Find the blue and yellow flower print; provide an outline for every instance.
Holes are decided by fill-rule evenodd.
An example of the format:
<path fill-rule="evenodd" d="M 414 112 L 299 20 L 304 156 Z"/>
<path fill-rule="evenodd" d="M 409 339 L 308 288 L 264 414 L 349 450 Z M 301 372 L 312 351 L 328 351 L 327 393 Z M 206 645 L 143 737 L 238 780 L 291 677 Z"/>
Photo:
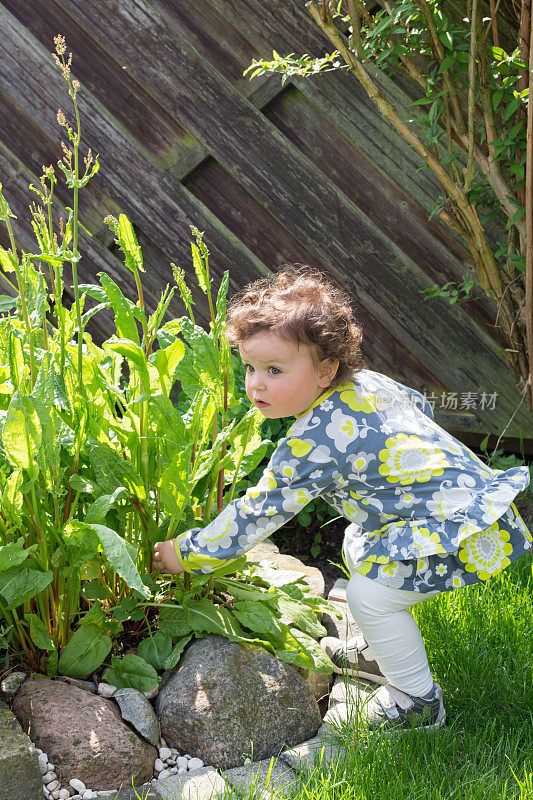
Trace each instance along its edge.
<path fill-rule="evenodd" d="M 305 413 L 299 416 L 279 443 L 259 483 L 238 500 L 232 501 L 214 521 L 201 530 L 196 528 L 179 537 L 175 547 L 186 570 L 208 573 L 245 553 L 297 514 L 310 501 L 320 495 L 348 522 L 343 548 L 351 568 L 389 586 L 423 592 L 446 591 L 491 578 L 532 547 L 532 539 L 512 501 L 529 483 L 529 472 L 524 466 L 499 473 L 481 462 L 471 451 L 434 422 L 430 406 L 420 394 L 380 374 L 363 369 L 354 380 L 324 394 Z"/>

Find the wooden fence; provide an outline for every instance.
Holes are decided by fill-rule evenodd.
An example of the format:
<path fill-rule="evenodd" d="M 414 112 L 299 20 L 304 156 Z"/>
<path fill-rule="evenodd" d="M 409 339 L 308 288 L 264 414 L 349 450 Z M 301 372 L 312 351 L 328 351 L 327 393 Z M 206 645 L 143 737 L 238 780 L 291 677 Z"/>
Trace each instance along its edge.
<path fill-rule="evenodd" d="M 330 49 L 299 0 L 81 0 L 2 0 L 0 13 L 4 49 L 0 63 L 0 181 L 17 218 L 15 231 L 21 244 L 31 248 L 31 234 L 26 207 L 33 199 L 28 184 L 37 180 L 42 165 L 58 161 L 60 133 L 55 116 L 60 106 L 69 116 L 69 100 L 50 53 L 54 35 L 62 32 L 73 55 L 73 71 L 82 84 L 79 100 L 83 132 L 82 149 L 100 153 L 101 170 L 81 196 L 81 280 L 92 283 L 103 270 L 134 295 L 103 219 L 106 214 L 128 213 L 134 225 L 145 255 L 147 304 L 153 308 L 163 287 L 171 281 L 170 260 L 190 271 L 190 223 L 205 231 L 215 285 L 229 268 L 231 291 L 285 263 L 308 263 L 326 270 L 355 296 L 366 331 L 364 350 L 369 366 L 435 396 L 437 417 L 452 431 L 501 433 L 521 401 L 504 362 L 495 309 L 486 299 L 455 306 L 421 294 L 434 284 L 461 279 L 470 258 L 461 243 L 427 213 L 439 194 L 434 182 L 416 156 L 381 117 L 354 78 L 345 70 L 284 85 L 276 75 L 250 81 L 241 74 L 253 59 L 272 51 L 319 54 Z M 533 416 L 521 406 L 506 434 L 531 439 Z M 405 115 L 410 114 L 408 96 L 396 85 L 395 94 Z M 58 189 L 60 201 L 70 203 L 66 189 Z M 100 319 L 101 335 L 110 320 Z M 176 300 L 171 313 L 183 313 Z"/>

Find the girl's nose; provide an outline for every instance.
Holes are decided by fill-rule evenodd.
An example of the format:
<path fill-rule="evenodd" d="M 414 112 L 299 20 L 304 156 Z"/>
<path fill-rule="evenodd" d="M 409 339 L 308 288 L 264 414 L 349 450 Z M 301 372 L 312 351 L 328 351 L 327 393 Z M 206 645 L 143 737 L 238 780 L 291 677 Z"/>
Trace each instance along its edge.
<path fill-rule="evenodd" d="M 264 379 L 259 372 L 255 372 L 248 375 L 248 386 L 252 389 L 259 389 L 264 388 Z"/>

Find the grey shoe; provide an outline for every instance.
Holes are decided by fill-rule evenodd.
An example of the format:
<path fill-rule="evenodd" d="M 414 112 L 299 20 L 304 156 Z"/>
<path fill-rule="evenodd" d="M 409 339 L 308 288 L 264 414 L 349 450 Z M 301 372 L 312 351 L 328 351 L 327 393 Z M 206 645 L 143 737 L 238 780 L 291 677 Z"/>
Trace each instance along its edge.
<path fill-rule="evenodd" d="M 335 673 L 346 673 L 354 677 L 372 681 L 377 683 L 386 684 L 387 680 L 381 671 L 369 646 L 361 634 L 344 641 L 335 637 L 325 637 L 320 642 L 321 647 L 331 660 Z"/>
<path fill-rule="evenodd" d="M 432 694 L 427 699 L 409 695 L 388 684 L 377 689 L 362 706 L 360 712 L 368 722 L 369 729 L 400 732 L 406 730 L 436 730 L 444 724 L 446 715 L 443 703 L 443 696 L 441 687 L 434 681 Z"/>

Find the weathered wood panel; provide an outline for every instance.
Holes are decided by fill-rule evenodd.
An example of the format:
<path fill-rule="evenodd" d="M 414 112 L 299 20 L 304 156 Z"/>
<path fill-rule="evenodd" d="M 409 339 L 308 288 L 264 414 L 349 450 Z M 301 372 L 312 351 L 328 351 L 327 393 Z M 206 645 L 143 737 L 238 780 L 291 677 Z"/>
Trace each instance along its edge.
<path fill-rule="evenodd" d="M 295 82 L 282 90 L 277 75 L 249 82 L 241 74 L 252 58 L 272 52 L 318 52 L 332 49 L 305 11 L 302 0 L 197 0 L 194 4 L 183 0 L 5 0 L 0 12 L 6 50 L 0 65 L 0 100 L 7 112 L 0 120 L 0 139 L 6 146 L 18 211 L 27 202 L 23 187 L 29 173 L 57 159 L 56 107 L 67 107 L 67 98 L 49 56 L 53 34 L 64 33 L 74 54 L 75 72 L 84 85 L 80 100 L 85 145 L 101 153 L 102 171 L 82 195 L 82 222 L 94 237 L 83 236 L 81 270 L 84 281 L 101 269 L 117 269 L 117 260 L 109 248 L 112 238 L 101 220 L 105 213 L 125 210 L 133 221 L 145 253 L 148 304 L 153 305 L 170 277 L 169 260 L 189 266 L 189 222 L 206 230 L 216 284 L 225 268 L 231 269 L 232 290 L 283 262 L 305 261 L 325 268 L 358 298 L 367 333 L 366 352 L 372 366 L 421 389 L 498 392 L 497 409 L 442 416 L 448 426 L 502 430 L 520 399 L 503 362 L 491 304 L 483 302 L 456 309 L 439 300 L 423 302 L 419 291 L 436 280 L 442 282 L 461 276 L 467 256 L 462 245 L 437 221 L 428 222 L 425 213 L 439 193 L 429 172 L 416 172 L 420 160 L 381 117 L 354 78 L 345 72 Z M 509 431 L 532 431 L 531 416 L 520 409 Z M 410 115 L 408 93 L 379 76 L 395 93 L 405 115 Z M 20 239 L 30 234 L 21 226 Z M 71 202 L 63 191 L 60 200 Z"/>
<path fill-rule="evenodd" d="M 178 28 L 173 27 L 143 0 L 127 7 L 115 2 L 75 2 L 61 0 L 61 5 L 96 38 L 105 40 L 109 52 L 126 63 L 130 72 L 153 96 L 167 103 L 170 110 L 240 183 L 301 241 L 312 241 L 314 253 L 333 275 L 361 298 L 363 305 L 373 314 L 420 360 L 424 359 L 433 374 L 446 385 L 460 390 L 467 386 L 484 387 L 493 380 L 494 360 L 500 355 L 490 338 L 477 329 L 463 309 L 438 304 L 439 314 L 434 302 L 418 303 L 418 291 L 431 283 L 420 267 L 409 259 L 325 176 L 300 153 L 287 145 L 286 139 L 254 108 L 201 57 Z M 500 408 L 490 412 L 481 409 L 478 414 L 492 425 L 495 420 L 505 421 L 515 409 L 512 397 L 512 383 L 506 373 L 498 374 L 496 389 L 501 398 Z M 182 58 L 179 83 L 174 80 L 176 49 Z M 465 351 L 463 343 L 469 339 L 476 340 L 476 353 Z M 298 195 L 298 215 L 291 199 Z M 219 102 L 221 95 L 225 97 L 224 110 Z M 324 209 L 333 209 L 335 214 L 324 214 Z M 516 418 L 519 422 L 524 415 L 519 411 Z M 347 268 L 351 260 L 354 272 Z"/>
<path fill-rule="evenodd" d="M 290 232 L 274 221 L 263 207 L 252 197 L 224 170 L 213 159 L 209 159 L 184 184 L 208 207 L 216 211 L 218 217 L 264 263 L 273 269 L 292 263 L 306 264 L 318 268 L 322 267 L 317 259 L 292 236 Z M 433 375 L 360 304 L 357 307 L 357 317 L 367 333 L 363 342 L 363 354 L 374 369 L 387 371 L 392 377 L 407 383 L 415 379 L 417 386 L 445 390 L 445 386 L 437 381 Z"/>

